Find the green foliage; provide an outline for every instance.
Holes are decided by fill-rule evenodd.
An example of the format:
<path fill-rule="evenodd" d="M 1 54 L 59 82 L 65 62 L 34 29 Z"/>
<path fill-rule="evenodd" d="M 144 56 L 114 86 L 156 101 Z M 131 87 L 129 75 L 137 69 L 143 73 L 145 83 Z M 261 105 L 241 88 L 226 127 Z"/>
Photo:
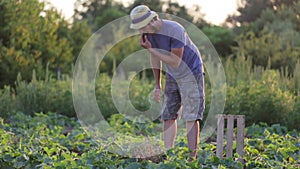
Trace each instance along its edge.
<path fill-rule="evenodd" d="M 163 6 L 166 2 L 161 1 L 157 0 L 136 0 L 130 5 L 129 10 L 133 9 L 135 6 L 140 5 L 144 5 L 148 6 L 151 10 L 159 12 L 163 12 L 162 8 Z M 129 12 L 128 13 L 129 15 Z"/>
<path fill-rule="evenodd" d="M 27 114 L 33 115 L 36 112 L 46 112 L 50 111 L 55 112 L 66 115 L 75 117 L 75 112 L 73 108 L 71 85 L 71 80 L 55 80 L 50 78 L 47 80 L 37 80 L 35 76 L 36 76 L 34 71 L 32 79 L 29 83 L 19 78 L 16 84 L 16 103 L 17 111 L 21 111 Z"/>
<path fill-rule="evenodd" d="M 75 15 L 74 19 L 77 21 L 84 20 L 86 20 L 89 26 L 90 25 L 91 27 L 93 32 L 94 32 L 103 26 L 111 21 L 112 21 L 126 15 L 126 11 L 122 5 L 118 2 L 111 0 L 77 0 L 75 3 Z M 86 9 L 83 12 L 82 9 Z"/>
<path fill-rule="evenodd" d="M 174 1 L 169 0 L 168 3 L 165 3 L 164 6 L 167 6 L 166 10 L 164 11 L 163 12 L 174 15 L 178 17 L 182 18 L 190 22 L 200 26 L 200 25 L 204 26 L 203 25 L 207 24 L 203 19 L 204 15 L 205 14 L 201 13 L 201 8 L 198 6 L 193 6 L 195 7 L 188 9 L 191 11 L 188 11 L 187 7 L 183 6 L 181 6 L 176 2 L 172 2 Z M 197 14 L 197 16 L 194 16 L 190 15 L 190 13 Z"/>
<path fill-rule="evenodd" d="M 38 80 L 36 77 L 35 71 L 32 72 L 32 79 L 29 83 L 22 79 L 20 75 L 17 81 L 15 91 L 7 85 L 4 89 L 0 90 L 0 99 L 2 103 L 0 107 L 1 117 L 5 118 L 9 117 L 11 111 L 20 111 L 33 116 L 35 112 L 47 112 L 49 111 L 59 113 L 67 116 L 74 117 L 76 116 L 73 105 L 72 94 L 72 80 L 66 77 L 60 80 L 56 80 L 50 76 L 52 74 L 46 74 L 46 80 Z M 105 118 L 109 118 L 113 114 L 118 113 L 111 96 L 111 78 L 107 74 L 103 73 L 97 79 L 95 85 L 96 99 L 102 114 Z M 150 105 L 149 100 L 149 96 L 153 89 L 153 85 L 144 81 L 139 80 L 138 76 L 130 83 L 129 94 L 132 105 L 137 109 L 141 111 L 145 111 L 149 109 Z"/>
<path fill-rule="evenodd" d="M 238 57 L 240 52 L 245 58 L 251 58 L 254 65 L 260 65 L 264 67 L 270 66 L 273 69 L 279 70 L 283 67 L 288 69 L 288 72 L 291 76 L 295 67 L 296 62 L 300 57 L 300 51 L 299 44 L 300 46 L 299 19 L 299 12 L 300 2 L 294 2 L 293 5 L 281 5 L 276 6 L 276 11 L 272 8 L 268 8 L 262 11 L 260 17 L 251 22 L 244 26 L 239 30 L 239 35 L 236 39 L 238 46 L 234 47 L 233 51 Z"/>
<path fill-rule="evenodd" d="M 124 83 L 125 87 L 130 87 L 128 91 L 123 89 L 121 85 L 119 88 L 113 90 L 120 90 L 117 97 L 122 97 L 120 96 L 127 94 L 123 92 L 128 92 L 131 103 L 136 109 L 142 112 L 147 110 L 150 108 L 149 97 L 155 85 L 151 83 L 147 81 L 148 80 L 143 81 L 137 76 L 132 80 L 134 81 L 131 81 L 129 86 L 128 85 L 127 83 Z M 95 88 L 97 102 L 101 111 L 101 114 L 106 118 L 110 117 L 113 113 L 114 114 L 118 113 L 118 110 L 116 108 L 112 99 L 111 90 L 111 78 L 106 74 L 104 73 L 99 75 L 99 78 L 97 78 L 96 86 L 96 90 Z M 127 112 L 124 109 L 125 113 L 129 113 L 133 115 L 134 115 L 133 112 Z M 122 98 L 125 99 L 127 98 Z"/>
<path fill-rule="evenodd" d="M 9 117 L 11 112 L 14 111 L 15 111 L 15 94 L 13 93 L 13 89 L 9 86 L 3 86 L 5 87 L 1 90 L 0 91 L 0 102 L 2 103 L 0 107 L 0 117 L 2 117 L 6 119 Z"/>
<path fill-rule="evenodd" d="M 287 120 L 287 124 L 285 125 L 289 126 L 289 128 L 300 130 L 299 122 L 300 122 L 300 95 L 299 95 L 295 97 L 295 101 L 293 109 L 288 115 L 287 117 L 286 115 Z"/>
<path fill-rule="evenodd" d="M 269 124 L 279 123 L 284 124 L 288 124 L 285 118 L 289 116 L 288 113 L 293 110 L 294 99 L 292 94 L 288 91 L 284 92 L 280 89 L 277 82 L 280 80 L 278 74 L 273 71 L 266 71 L 260 81 L 252 81 L 249 83 L 240 83 L 233 88 L 229 87 L 230 89 L 228 92 L 230 102 L 226 105 L 226 113 L 245 114 L 247 118 L 246 119 L 248 125 L 252 123 L 265 122 Z"/>
<path fill-rule="evenodd" d="M 295 65 L 300 56 L 300 47 L 293 47 L 294 42 L 290 42 L 288 43 L 282 35 L 278 34 L 261 32 L 258 38 L 253 32 L 249 32 L 246 34 L 237 38 L 238 46 L 235 50 L 236 53 L 243 53 L 246 58 L 251 58 L 254 65 L 259 65 L 265 67 L 269 66 L 274 69 L 280 70 L 281 67 L 287 67 L 289 72 L 292 73 L 295 67 Z M 294 36 L 298 36 L 297 32 Z M 290 41 L 293 39 L 289 39 Z"/>
<path fill-rule="evenodd" d="M 299 74 L 296 73 L 293 78 L 274 70 L 265 70 L 260 67 L 252 67 L 251 61 L 238 58 L 234 60 L 228 59 L 225 64 L 225 69 L 227 80 L 227 93 L 224 113 L 229 114 L 246 114 L 247 125 L 251 125 L 252 123 L 265 122 L 269 124 L 279 123 L 286 126 L 290 129 L 299 129 L 299 94 Z M 27 82 L 19 78 L 14 89 L 7 87 L 1 90 L 0 97 L 2 103 L 0 107 L 2 117 L 6 119 L 10 116 L 9 111 L 19 111 L 32 115 L 36 112 L 55 112 L 74 117 L 76 116 L 73 106 L 72 99 L 71 79 L 66 77 L 61 80 L 53 79 L 48 73 L 44 80 L 38 80 L 34 71 L 31 82 Z M 136 116 L 144 115 L 153 120 L 158 118 L 160 110 L 153 110 L 154 112 L 147 111 L 153 103 L 151 98 L 154 83 L 146 79 L 142 80 L 140 76 L 136 75 L 130 83 L 124 81 L 119 87 L 117 93 L 119 98 L 125 96 L 128 92 L 130 101 L 136 110 L 127 109 L 125 104 L 121 110 L 117 110 L 112 99 L 111 87 L 112 79 L 105 73 L 100 73 L 96 80 L 95 87 L 96 100 L 103 116 L 107 120 L 112 114 L 116 114 L 120 111 L 126 114 Z M 209 79 L 206 75 L 206 109 L 204 115 L 206 117 L 211 101 Z M 125 87 L 129 87 L 128 90 L 121 90 Z M 300 69 L 299 65 L 297 65 L 295 70 Z"/>
<path fill-rule="evenodd" d="M 299 77 L 290 78 L 273 70 L 264 70 L 257 67 L 251 70 L 251 62 L 238 59 L 233 62 L 229 58 L 225 65 L 225 70 L 227 77 L 227 97 L 224 112 L 228 114 L 245 114 L 248 125 L 259 122 L 266 122 L 269 124 L 279 123 L 285 125 L 290 129 L 299 129 L 299 97 Z M 14 89 L 7 87 L 1 90 L 0 98 L 2 103 L 0 107 L 2 117 L 6 119 L 10 116 L 9 111 L 19 111 L 33 115 L 34 112 L 46 112 L 50 111 L 60 113 L 69 116 L 76 116 L 74 110 L 72 101 L 71 80 L 66 78 L 65 80 L 56 80 L 48 76 L 47 80 L 37 80 L 33 71 L 33 78 L 29 83 L 19 78 Z M 145 80 L 141 80 L 139 76 L 135 76 L 130 83 L 128 92 L 131 103 L 137 111 L 135 112 L 129 112 L 125 109 L 122 109 L 123 113 L 138 116 L 144 114 L 150 119 L 155 120 L 158 116 L 159 110 L 153 110 L 156 112 L 147 112 L 152 103 L 151 95 L 154 83 Z M 116 108 L 111 96 L 111 79 L 107 74 L 103 73 L 98 76 L 95 85 L 95 92 L 98 105 L 104 118 L 108 119 L 111 115 L 119 112 Z M 210 93 L 209 78 L 206 76 L 206 109 L 204 115 L 205 118 L 210 105 Z M 126 94 L 123 90 L 119 90 L 117 98 Z M 128 87 L 128 83 L 123 84 Z"/>
<path fill-rule="evenodd" d="M 36 113 L 34 117 L 26 115 L 22 113 L 14 113 L 10 118 L 10 123 L 0 122 L 0 142 L 2 146 L 0 148 L 0 167 L 4 168 L 102 168 L 141 168 L 149 169 L 159 168 L 163 169 L 168 168 L 189 168 L 193 169 L 204 168 L 241 168 L 244 166 L 237 160 L 238 156 L 235 154 L 233 158 L 220 159 L 215 156 L 216 146 L 214 143 L 201 143 L 198 154 L 198 159 L 191 162 L 186 161 L 189 153 L 186 147 L 186 141 L 185 136 L 180 136 L 181 142 L 174 148 L 169 150 L 165 153 L 154 157 L 142 158 L 134 158 L 124 157 L 108 151 L 106 145 L 100 142 L 96 143 L 88 134 L 81 129 L 80 125 L 75 119 L 60 115 L 56 113 L 50 113 L 44 114 L 40 113 Z M 300 161 L 299 147 L 300 135 L 296 132 L 287 132 L 285 128 L 278 125 L 268 126 L 264 124 L 254 125 L 246 129 L 245 148 L 245 154 L 244 158 L 246 162 L 245 167 L 250 169 L 254 167 L 267 168 L 296 168 Z M 136 128 L 136 123 L 131 123 L 128 127 L 128 131 L 124 131 L 120 130 L 119 133 L 124 134 L 129 131 L 134 131 L 130 128 Z M 115 122 L 110 125 L 118 130 L 123 128 L 123 126 Z M 146 129 L 150 129 L 158 124 L 147 122 Z M 115 116 L 118 122 L 127 121 L 120 116 Z M 123 138 L 121 137 L 115 138 L 121 143 Z M 150 133 L 155 131 L 148 130 Z"/>
<path fill-rule="evenodd" d="M 299 94 L 298 90 L 299 86 L 298 81 L 299 77 L 297 72 L 293 77 L 275 70 L 269 69 L 263 69 L 262 67 L 256 66 L 252 67 L 251 60 L 244 60 L 240 58 L 236 58 L 235 60 L 228 59 L 225 64 L 225 69 L 227 80 L 227 96 L 224 113 L 229 114 L 245 114 L 247 124 L 251 125 L 252 123 L 265 122 L 269 124 L 279 123 L 286 126 L 290 129 L 300 129 L 296 124 L 299 119 L 297 114 L 298 110 L 298 100 Z M 295 68 L 299 69 L 298 63 Z"/>
<path fill-rule="evenodd" d="M 130 11 L 136 6 L 141 4 L 146 5 L 152 10 L 159 12 L 163 12 L 171 14 L 177 16 L 195 24 L 200 27 L 200 26 L 207 25 L 206 21 L 202 18 L 205 16 L 201 13 L 199 6 L 194 6 L 188 10 L 185 6 L 181 6 L 176 2 L 170 1 L 148 0 L 136 0 L 129 3 L 127 7 L 123 6 L 119 1 L 113 0 L 77 0 L 75 4 L 75 20 L 87 20 L 88 23 L 93 29 L 94 32 L 106 24 L 125 15 L 129 15 Z M 196 17 L 192 16 L 191 13 L 198 15 Z M 81 10 L 85 8 L 87 10 Z"/>
<path fill-rule="evenodd" d="M 200 7 L 196 5 L 188 9 L 187 8 L 186 6 L 182 6 L 177 3 L 179 2 L 168 0 L 169 1 L 149 0 L 136 0 L 128 7 L 129 11 L 138 5 L 146 5 L 152 10 L 157 11 L 155 12 L 166 13 L 171 14 L 186 20 L 200 27 L 204 25 L 207 25 L 207 22 L 202 18 L 204 18 L 204 14 L 201 12 L 201 8 Z"/>
<path fill-rule="evenodd" d="M 271 8 L 271 1 L 269 0 L 247 0 L 243 2 L 243 5 L 245 6 L 240 6 L 237 10 L 240 14 L 239 16 L 235 16 L 237 21 L 241 23 L 247 23 L 255 21 L 258 17 L 259 18 L 263 10 L 267 8 Z"/>
<path fill-rule="evenodd" d="M 234 43 L 234 40 L 235 36 L 232 30 L 230 29 L 218 26 L 205 26 L 200 30 L 202 30 L 204 34 L 208 37 L 210 41 L 213 45 L 220 56 L 225 57 L 232 53 L 231 48 L 231 47 Z"/>
<path fill-rule="evenodd" d="M 129 133 L 133 134 L 140 135 L 150 136 L 158 134 L 157 132 L 162 132 L 159 130 L 161 130 L 160 126 L 150 121 L 152 120 L 145 118 L 140 120 L 139 118 L 127 119 L 124 115 L 118 114 L 113 114 L 109 119 L 110 126 L 112 126 L 117 130 L 122 133 Z"/>
<path fill-rule="evenodd" d="M 247 160 L 247 165 L 249 168 L 256 167 L 262 167 L 266 168 L 279 167 L 292 168 L 297 167 L 299 159 L 299 137 L 299 133 L 293 132 L 287 133 L 287 129 L 283 127 L 278 125 L 274 125 L 268 128 L 266 124 L 261 125 L 263 126 L 253 125 L 247 129 L 247 134 L 254 139 L 246 139 L 245 156 Z"/>
<path fill-rule="evenodd" d="M 96 97 L 98 105 L 102 115 L 106 118 L 113 114 L 117 113 L 117 110 L 114 105 L 111 95 L 111 78 L 108 76 L 104 74 L 100 74 L 100 75 L 96 84 L 95 92 L 97 93 Z"/>
<path fill-rule="evenodd" d="M 72 51 L 72 63 L 76 63 L 75 62 L 80 53 L 83 46 L 91 35 L 92 35 L 92 31 L 89 25 L 84 21 L 74 21 L 70 26 L 68 25 L 67 27 L 63 27 L 65 30 L 65 32 L 61 32 L 61 34 L 59 34 L 59 36 L 67 38 L 69 43 L 73 50 Z M 72 28 L 69 28 L 70 27 Z"/>
<path fill-rule="evenodd" d="M 0 2 L 1 13 L 0 30 L 0 66 L 0 87 L 7 85 L 13 85 L 19 72 L 21 72 L 24 80 L 30 81 L 32 70 L 35 69 L 38 77 L 41 77 L 44 73 L 43 69 L 49 62 L 50 64 L 49 69 L 54 73 L 58 69 L 65 74 L 71 73 L 71 67 L 75 58 L 78 54 L 79 49 L 87 38 L 87 34 L 89 34 L 89 28 L 79 24 L 75 24 L 73 26 L 61 17 L 57 10 L 46 3 L 35 0 L 18 1 L 2 0 Z M 46 5 L 48 9 L 44 9 Z"/>
<path fill-rule="evenodd" d="M 262 13 L 266 10 L 270 10 L 277 11 L 279 7 L 285 6 L 289 6 L 287 7 L 293 6 L 296 2 L 297 4 L 298 0 L 252 0 L 246 0 L 241 2 L 240 1 L 237 11 L 238 13 L 228 17 L 227 21 L 232 23 L 235 26 L 237 26 L 237 23 L 242 24 L 240 25 L 246 26 L 250 23 L 254 22 L 261 17 Z"/>
<path fill-rule="evenodd" d="M 118 65 L 127 57 L 141 49 L 140 45 L 139 44 L 139 36 L 133 36 L 120 41 L 111 48 L 105 56 L 100 66 L 100 72 L 106 72 L 111 75 L 115 73 L 117 65 Z M 121 28 L 115 28 L 115 33 L 113 36 L 115 40 L 118 40 L 121 36 L 122 30 L 119 29 Z M 143 64 L 139 64 L 145 62 L 145 60 L 137 59 L 135 60 L 137 65 L 145 65 Z M 135 70 L 130 70 L 130 66 L 128 66 L 122 69 L 127 69 L 126 72 L 133 71 Z M 127 77 L 130 75 L 126 74 L 125 76 Z"/>

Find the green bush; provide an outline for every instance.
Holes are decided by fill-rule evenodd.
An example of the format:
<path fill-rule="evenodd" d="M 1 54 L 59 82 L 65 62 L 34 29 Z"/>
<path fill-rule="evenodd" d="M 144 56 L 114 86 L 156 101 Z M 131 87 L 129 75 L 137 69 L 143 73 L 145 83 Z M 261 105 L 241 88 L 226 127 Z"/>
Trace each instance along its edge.
<path fill-rule="evenodd" d="M 96 86 L 95 90 L 97 102 L 102 115 L 103 115 L 104 118 L 108 118 L 110 115 L 118 113 L 117 112 L 117 110 L 115 106 L 114 105 L 111 95 L 111 79 L 108 75 L 103 73 L 102 75 L 101 73 L 97 79 L 95 86 Z"/>
<path fill-rule="evenodd" d="M 280 80 L 280 78 L 276 71 L 266 71 L 263 75 L 261 82 L 254 82 L 251 86 L 249 93 L 249 99 L 250 105 L 249 118 L 253 117 L 253 122 L 259 122 L 261 121 L 266 122 L 269 124 L 280 123 L 285 124 L 285 118 L 289 112 L 293 109 L 293 101 L 294 103 L 293 96 L 288 92 L 284 92 L 279 88 L 278 83 Z"/>
<path fill-rule="evenodd" d="M 0 116 L 6 119 L 7 118 L 10 116 L 10 112 L 16 111 L 15 110 L 15 100 L 14 93 L 12 93 L 12 89 L 13 90 L 10 86 L 4 86 L 4 88 L 0 90 Z"/>
<path fill-rule="evenodd" d="M 300 120 L 300 95 L 299 95 L 295 97 L 295 101 L 293 110 L 290 112 L 289 113 L 286 117 L 287 119 L 286 124 L 283 125 L 285 125 L 290 129 L 298 129 L 296 130 L 300 131 L 300 124 L 299 126 Z"/>
<path fill-rule="evenodd" d="M 34 115 L 35 112 L 54 112 L 71 117 L 76 117 L 76 113 L 74 109 L 72 97 L 72 82 L 70 79 L 62 80 L 58 80 L 51 78 L 46 78 L 46 80 L 37 80 L 34 70 L 31 82 L 27 82 L 19 76 L 15 88 L 16 93 L 15 95 L 12 88 L 8 86 L 0 90 L 0 98 L 1 104 L 0 108 L 1 116 L 5 118 L 9 117 L 9 112 L 19 111 L 29 115 Z M 111 115 L 120 112 L 116 108 L 112 99 L 111 92 L 111 79 L 105 72 L 97 78 L 95 86 L 95 92 L 98 105 L 104 118 L 109 118 Z M 135 108 L 141 112 L 148 110 L 150 106 L 149 100 L 149 95 L 152 91 L 154 84 L 134 78 L 134 80 L 130 82 L 129 93 L 130 101 Z M 124 93 L 118 93 L 121 95 Z"/>
<path fill-rule="evenodd" d="M 225 63 L 225 71 L 231 75 L 227 79 L 227 93 L 224 114 L 242 114 L 246 115 L 246 122 L 248 126 L 254 123 L 265 122 L 269 124 L 273 124 L 277 123 L 287 126 L 289 130 L 294 129 L 299 129 L 300 115 L 300 97 L 296 91 L 295 77 L 288 78 L 278 71 L 268 69 L 266 70 L 260 69 L 256 73 L 257 68 L 252 69 L 248 67 L 249 61 L 238 60 L 237 62 L 230 61 Z M 54 112 L 71 117 L 77 117 L 73 107 L 72 94 L 72 81 L 66 77 L 64 80 L 57 80 L 49 77 L 44 80 L 37 80 L 34 71 L 31 82 L 26 82 L 19 77 L 14 88 L 7 86 L 0 90 L 0 100 L 2 104 L 0 106 L 0 116 L 5 119 L 9 118 L 11 112 L 24 112 L 25 114 L 32 115 L 36 112 Z M 153 112 L 147 111 L 153 103 L 151 98 L 154 82 L 146 79 L 142 79 L 138 76 L 133 77 L 131 81 L 124 81 L 118 84 L 117 91 L 118 98 L 124 96 L 125 92 L 129 92 L 129 96 L 130 102 L 135 109 L 132 113 L 131 109 L 126 110 L 126 104 L 122 110 L 117 109 L 111 95 L 112 85 L 111 87 L 112 79 L 107 73 L 102 73 L 96 78 L 95 89 L 96 100 L 104 118 L 109 120 L 110 116 L 121 112 L 126 113 L 122 115 L 131 115 L 138 117 L 146 116 L 152 120 L 159 118 L 160 109 Z M 210 86 L 209 76 L 206 76 L 206 109 L 204 115 L 204 121 L 210 108 L 211 91 Z M 94 117 L 88 117 L 92 119 L 98 119 Z M 123 91 L 124 87 L 129 87 Z M 282 85 L 286 82 L 289 84 Z"/>
<path fill-rule="evenodd" d="M 234 59 L 227 59 L 224 64 L 225 74 L 226 72 L 227 88 L 226 102 L 224 112 L 226 114 L 242 114 L 246 115 L 246 121 L 247 125 L 260 122 L 266 122 L 269 124 L 279 123 L 286 126 L 290 129 L 300 129 L 297 125 L 300 121 L 299 114 L 299 92 L 299 77 L 300 63 L 296 64 L 293 76 L 288 74 L 287 68 L 281 68 L 281 70 L 274 70 L 269 67 L 265 68 L 258 66 L 253 66 L 251 59 L 245 59 L 242 52 Z"/>
<path fill-rule="evenodd" d="M 117 87 L 113 89 L 111 85 L 112 81 L 110 77 L 105 73 L 99 75 L 96 82 L 96 90 L 95 88 L 97 102 L 99 106 L 101 113 L 104 117 L 104 118 L 108 118 L 113 114 L 120 112 L 120 111 L 119 109 L 118 111 L 112 98 L 112 94 L 111 90 L 118 90 L 116 91 L 115 91 L 118 95 L 115 97 L 123 99 L 128 99 L 122 97 L 126 95 L 127 93 L 129 96 L 130 101 L 133 107 L 139 111 L 133 112 L 125 112 L 128 110 L 121 110 L 126 113 L 130 113 L 132 115 L 139 115 L 138 113 L 144 112 L 150 108 L 149 98 L 149 94 L 152 94 L 152 91 L 154 87 L 154 82 L 152 83 L 146 80 L 144 80 L 138 79 L 138 76 L 135 76 L 132 81 L 124 81 L 118 82 Z M 124 105 L 120 107 L 126 107 L 126 105 Z M 124 87 L 129 87 L 127 88 Z"/>
<path fill-rule="evenodd" d="M 261 80 L 254 80 L 247 84 L 242 82 L 237 85 L 237 87 L 229 87 L 227 100 L 226 104 L 225 113 L 240 114 L 246 115 L 246 121 L 248 125 L 253 124 L 251 123 L 265 122 L 269 124 L 273 124 L 278 123 L 285 124 L 287 123 L 286 118 L 289 112 L 293 111 L 294 100 L 293 96 L 287 91 L 282 91 L 278 86 L 278 81 L 280 81 L 280 78 L 276 71 L 270 71 L 265 71 Z"/>
<path fill-rule="evenodd" d="M 71 80 L 57 80 L 53 79 L 43 80 L 37 80 L 34 73 L 31 82 L 27 83 L 19 78 L 16 83 L 16 106 L 17 110 L 33 116 L 35 112 L 54 112 L 65 115 L 71 117 L 75 117 L 76 115 L 73 106 L 72 97 L 71 84 Z"/>

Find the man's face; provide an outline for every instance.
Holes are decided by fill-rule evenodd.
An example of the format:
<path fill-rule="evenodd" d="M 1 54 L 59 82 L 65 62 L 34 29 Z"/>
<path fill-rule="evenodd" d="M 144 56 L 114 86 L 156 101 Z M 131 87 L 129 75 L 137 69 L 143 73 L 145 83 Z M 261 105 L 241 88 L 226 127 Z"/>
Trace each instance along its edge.
<path fill-rule="evenodd" d="M 144 27 L 139 29 L 139 31 L 141 34 L 146 33 L 156 33 L 158 31 L 157 24 L 156 25 L 157 20 L 151 20 L 150 23 L 149 23 Z"/>

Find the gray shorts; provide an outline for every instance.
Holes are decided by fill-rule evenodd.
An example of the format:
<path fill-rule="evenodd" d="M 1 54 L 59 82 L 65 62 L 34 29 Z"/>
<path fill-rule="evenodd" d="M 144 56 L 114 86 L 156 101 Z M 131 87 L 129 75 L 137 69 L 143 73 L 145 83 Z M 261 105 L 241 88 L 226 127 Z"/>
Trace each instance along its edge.
<path fill-rule="evenodd" d="M 185 77 L 181 79 L 174 80 L 170 80 L 166 79 L 166 83 L 165 87 L 163 105 L 161 119 L 164 120 L 174 120 L 178 118 L 181 118 L 187 121 L 203 120 L 202 119 L 205 106 L 204 82 L 204 78 L 202 74 L 193 76 L 193 75 Z"/>

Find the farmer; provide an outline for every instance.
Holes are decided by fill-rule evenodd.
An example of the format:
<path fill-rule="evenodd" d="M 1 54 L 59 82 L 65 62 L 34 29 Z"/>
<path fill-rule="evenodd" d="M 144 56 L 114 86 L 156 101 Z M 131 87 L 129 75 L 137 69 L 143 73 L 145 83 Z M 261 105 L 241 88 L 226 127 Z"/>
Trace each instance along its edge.
<path fill-rule="evenodd" d="M 163 123 L 164 146 L 166 150 L 173 147 L 175 138 L 177 131 L 177 124 L 176 120 L 179 116 L 186 121 L 186 129 L 187 133 L 188 147 L 191 151 L 190 155 L 192 158 L 196 158 L 199 140 L 200 130 L 200 122 L 204 109 L 204 81 L 202 60 L 200 56 L 200 52 L 190 39 L 182 25 L 176 22 L 168 20 L 160 19 L 157 13 L 150 10 L 146 5 L 138 5 L 130 12 L 131 23 L 130 27 L 139 31 L 141 35 L 140 38 L 140 44 L 143 48 L 147 49 L 150 54 L 150 61 L 152 65 L 153 72 L 156 83 L 153 93 L 154 99 L 158 102 L 160 102 L 161 81 L 162 63 L 164 63 L 166 67 L 166 81 L 164 91 L 163 107 L 161 116 Z"/>

